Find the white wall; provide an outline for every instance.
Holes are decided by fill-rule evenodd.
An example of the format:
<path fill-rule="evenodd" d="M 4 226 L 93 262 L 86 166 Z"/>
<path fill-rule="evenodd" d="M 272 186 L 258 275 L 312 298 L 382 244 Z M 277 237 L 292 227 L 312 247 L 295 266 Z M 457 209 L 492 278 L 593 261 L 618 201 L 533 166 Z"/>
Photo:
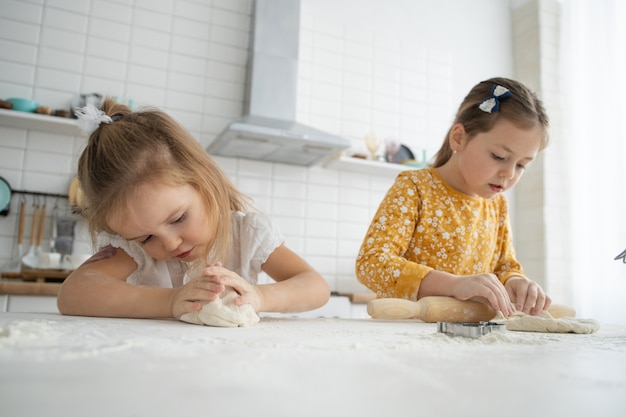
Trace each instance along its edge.
<path fill-rule="evenodd" d="M 23 96 L 55 108 L 69 106 L 78 93 L 98 92 L 163 108 L 183 123 L 206 146 L 229 121 L 242 115 L 251 4 L 249 0 L 184 1 L 180 0 L 0 0 L 0 98 Z M 420 0 L 303 0 L 302 12 L 300 89 L 298 93 L 298 119 L 311 125 L 349 137 L 357 148 L 366 132 L 374 129 L 382 136 L 396 136 L 415 150 L 429 149 L 429 157 L 437 149 L 461 99 L 477 81 L 496 75 L 512 76 L 511 30 L 508 3 L 497 0 L 450 0 L 443 2 Z M 275 218 L 291 246 L 324 273 L 334 290 L 359 289 L 353 274 L 355 254 L 375 209 L 394 176 L 360 174 L 321 168 L 308 168 L 218 157 L 218 161 L 235 182 Z M 9 180 L 13 188 L 66 193 L 84 139 L 0 127 L 0 175 Z M 15 253 L 16 212 L 18 200 L 14 198 L 11 216 L 0 219 L 0 264 Z"/>
<path fill-rule="evenodd" d="M 352 139 L 355 147 L 362 147 L 363 136 L 372 130 L 384 138 L 394 137 L 410 147 L 419 159 L 425 148 L 428 159 L 437 151 L 462 99 L 477 82 L 493 76 L 512 76 L 513 70 L 511 25 L 508 1 L 468 1 L 382 0 L 303 0 L 302 4 L 301 59 L 299 84 L 298 119 Z"/>

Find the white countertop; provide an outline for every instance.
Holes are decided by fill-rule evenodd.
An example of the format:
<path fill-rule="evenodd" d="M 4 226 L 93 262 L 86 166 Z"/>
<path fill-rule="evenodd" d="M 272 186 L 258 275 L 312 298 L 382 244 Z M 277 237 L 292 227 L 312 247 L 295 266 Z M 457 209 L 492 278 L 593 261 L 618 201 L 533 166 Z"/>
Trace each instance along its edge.
<path fill-rule="evenodd" d="M 264 317 L 258 325 L 248 328 L 218 328 L 198 326 L 172 320 L 103 319 L 29 313 L 0 313 L 0 415 L 13 417 L 46 415 L 79 416 L 259 416 L 505 416 L 626 416 L 626 327 L 604 326 L 593 335 L 509 332 L 484 336 L 478 340 L 436 334 L 436 325 L 412 321 L 383 321 L 367 319 L 320 319 Z"/>

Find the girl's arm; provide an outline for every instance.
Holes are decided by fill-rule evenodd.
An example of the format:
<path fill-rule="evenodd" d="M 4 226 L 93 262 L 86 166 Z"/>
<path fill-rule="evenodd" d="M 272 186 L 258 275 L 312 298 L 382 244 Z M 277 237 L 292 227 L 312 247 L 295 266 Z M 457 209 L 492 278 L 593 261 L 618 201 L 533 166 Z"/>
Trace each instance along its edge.
<path fill-rule="evenodd" d="M 198 310 L 202 307 L 201 300 L 212 300 L 217 296 L 216 285 L 208 280 L 200 278 L 176 289 L 133 285 L 126 283 L 126 279 L 138 267 L 131 257 L 122 250 L 110 246 L 103 249 L 69 275 L 64 281 L 57 298 L 57 305 L 61 314 L 87 316 L 139 318 L 163 318 L 178 317 L 187 312 Z"/>
<path fill-rule="evenodd" d="M 330 298 L 330 289 L 324 278 L 299 256 L 282 244 L 273 252 L 262 266 L 262 270 L 274 279 L 276 283 L 257 286 L 261 303 L 260 311 L 271 312 L 299 312 L 311 310 L 324 306 Z"/>
<path fill-rule="evenodd" d="M 481 302 L 491 306 L 495 311 L 500 311 L 506 316 L 513 314 L 515 310 L 513 305 L 505 288 L 494 274 L 485 273 L 481 274 L 463 276 L 451 274 L 443 271 L 431 270 L 422 280 L 418 294 L 418 299 L 427 296 L 450 296 L 462 300 L 469 300 Z"/>
<path fill-rule="evenodd" d="M 421 280 L 433 269 L 429 266 L 408 260 L 404 255 L 409 247 L 412 238 L 420 215 L 421 200 L 419 187 L 412 179 L 412 174 L 409 170 L 399 174 L 380 204 L 366 233 L 356 258 L 355 269 L 357 280 L 379 296 L 411 299 L 416 300 Z"/>
<path fill-rule="evenodd" d="M 202 274 L 207 277 L 216 285 L 220 285 L 222 290 L 226 287 L 231 287 L 240 295 L 235 301 L 236 305 L 250 304 L 256 312 L 299 312 L 312 310 L 321 307 L 326 304 L 330 297 L 330 289 L 324 278 L 300 257 L 285 246 L 281 245 L 273 251 L 262 267 L 263 271 L 276 281 L 276 283 L 252 285 L 236 273 L 218 265 L 207 266 Z"/>

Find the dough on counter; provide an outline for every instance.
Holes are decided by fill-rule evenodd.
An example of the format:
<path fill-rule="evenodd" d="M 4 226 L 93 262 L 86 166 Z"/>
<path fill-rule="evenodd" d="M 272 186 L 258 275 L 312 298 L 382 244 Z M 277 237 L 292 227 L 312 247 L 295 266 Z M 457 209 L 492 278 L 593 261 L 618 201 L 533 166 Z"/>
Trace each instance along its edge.
<path fill-rule="evenodd" d="M 220 296 L 213 301 L 209 302 L 199 311 L 184 314 L 180 319 L 181 320 L 189 323 L 219 327 L 240 327 L 251 326 L 257 323 L 260 319 L 250 304 L 238 306 L 234 304 L 234 300 L 238 297 L 238 293 L 231 288 L 227 288 Z"/>
<path fill-rule="evenodd" d="M 537 316 L 526 315 L 525 313 L 519 312 L 514 313 L 511 317 L 505 318 L 500 311 L 492 321 L 506 325 L 506 330 L 517 331 L 537 332 L 552 333 L 568 333 L 589 334 L 594 333 L 600 328 L 600 324 L 596 320 L 590 319 L 580 319 L 567 317 L 559 318 L 552 317 L 549 312 L 543 311 Z"/>

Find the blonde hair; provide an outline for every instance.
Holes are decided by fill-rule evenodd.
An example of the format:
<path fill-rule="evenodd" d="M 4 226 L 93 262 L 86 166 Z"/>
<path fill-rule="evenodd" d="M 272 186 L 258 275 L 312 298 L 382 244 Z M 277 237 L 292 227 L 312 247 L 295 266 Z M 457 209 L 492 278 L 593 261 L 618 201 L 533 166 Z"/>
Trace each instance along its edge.
<path fill-rule="evenodd" d="M 134 112 L 127 106 L 108 98 L 103 103 L 101 110 L 114 120 L 110 123 L 102 123 L 91 135 L 78 163 L 78 179 L 86 200 L 85 207 L 81 210 L 95 243 L 98 233 L 103 231 L 115 234 L 107 224 L 111 216 L 126 210 L 129 198 L 139 185 L 157 183 L 175 186 L 189 184 L 201 195 L 210 221 L 216 227 L 216 234 L 209 243 L 210 252 L 204 255 L 213 257 L 213 261 L 226 261 L 230 240 L 230 217 L 232 211 L 246 211 L 252 207 L 249 199 L 239 191 L 196 140 L 180 125 L 163 111 L 149 108 Z"/>
<path fill-rule="evenodd" d="M 514 80 L 500 77 L 496 77 L 481 82 L 474 86 L 464 99 L 458 110 L 452 125 L 459 123 L 463 125 L 467 136 L 470 140 L 478 134 L 490 131 L 498 120 L 502 118 L 507 120 L 521 128 L 529 128 L 540 126 L 544 133 L 540 151 L 548 145 L 548 132 L 549 120 L 542 103 L 535 93 L 519 82 Z M 500 85 L 506 88 L 511 92 L 511 96 L 501 99 L 498 112 L 488 113 L 478 108 L 480 102 L 491 96 L 494 85 Z M 451 127 L 434 159 L 432 167 L 439 167 L 443 165 L 449 160 L 453 153 L 449 141 L 449 137 L 452 127 Z"/>

